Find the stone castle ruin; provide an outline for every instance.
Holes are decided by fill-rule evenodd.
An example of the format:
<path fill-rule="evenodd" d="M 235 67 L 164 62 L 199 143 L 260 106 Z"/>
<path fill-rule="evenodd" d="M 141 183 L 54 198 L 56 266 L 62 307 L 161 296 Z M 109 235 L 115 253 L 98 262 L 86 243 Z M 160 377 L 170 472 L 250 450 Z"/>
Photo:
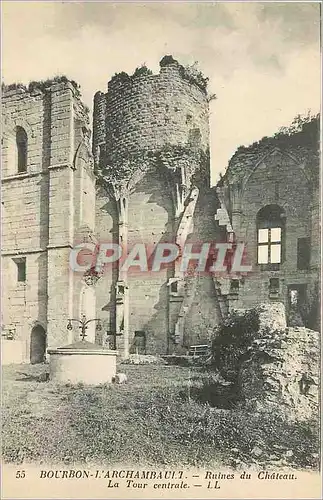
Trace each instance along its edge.
<path fill-rule="evenodd" d="M 6 348 L 17 361 L 41 362 L 47 349 L 73 342 L 78 338 L 77 329 L 71 331 L 66 328 L 69 318 L 100 318 L 103 326 L 102 332 L 95 331 L 95 321 L 89 325 L 87 340 L 116 347 L 125 359 L 130 353 L 163 354 L 185 353 L 191 344 L 209 344 L 213 330 L 233 309 L 251 307 L 259 303 L 281 303 L 285 306 L 288 324 L 294 327 L 319 329 L 319 273 L 320 265 L 318 120 L 313 119 L 298 131 L 267 138 L 248 148 L 239 148 L 231 160 L 225 175 L 214 188 L 210 186 L 209 139 L 209 99 L 204 76 L 185 68 L 169 55 L 160 60 L 160 72 L 154 75 L 145 67 L 137 69 L 133 75 L 117 74 L 109 81 L 107 93 L 97 92 L 94 97 L 93 130 L 91 135 L 88 111 L 81 101 L 77 84 L 64 78 L 42 82 L 33 82 L 28 87 L 9 85 L 3 89 L 3 165 L 2 169 L 3 265 L 2 329 Z M 98 243 L 115 242 L 126 248 L 136 243 L 144 243 L 153 249 L 157 243 L 213 242 L 214 241 L 242 241 L 247 244 L 247 259 L 253 270 L 249 276 L 184 275 L 176 263 L 156 273 L 125 273 L 116 263 L 99 276 L 93 269 L 83 273 L 72 272 L 69 265 L 70 250 L 80 242 Z"/>

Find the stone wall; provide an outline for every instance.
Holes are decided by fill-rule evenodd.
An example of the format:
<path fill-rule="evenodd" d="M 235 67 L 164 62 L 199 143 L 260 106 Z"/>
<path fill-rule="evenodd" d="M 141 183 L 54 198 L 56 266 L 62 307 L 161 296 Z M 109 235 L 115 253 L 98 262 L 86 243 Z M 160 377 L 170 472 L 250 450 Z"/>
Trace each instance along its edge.
<path fill-rule="evenodd" d="M 290 290 L 297 290 L 300 295 L 299 308 L 301 320 L 299 324 L 319 329 L 319 282 L 320 264 L 318 256 L 320 249 L 320 216 L 318 212 L 319 197 L 318 192 L 319 181 L 318 168 L 318 139 L 313 132 L 309 133 L 302 131 L 295 135 L 278 136 L 273 138 L 265 138 L 249 148 L 240 148 L 231 160 L 220 189 L 225 193 L 226 205 L 236 240 L 246 243 L 246 264 L 252 265 L 252 272 L 239 281 L 239 292 L 228 299 L 230 309 L 235 308 L 251 307 L 257 303 L 281 301 L 285 304 L 288 320 L 291 315 Z M 258 236 L 257 229 L 257 213 L 266 206 L 278 206 L 283 215 L 282 242 L 282 255 L 281 264 L 274 266 L 258 264 L 257 253 Z M 299 253 L 298 246 L 300 239 L 309 239 L 309 248 L 307 252 L 310 256 L 307 268 L 299 269 L 298 262 Z M 272 280 L 277 280 L 273 290 L 271 284 Z M 315 129 L 315 121 L 308 125 Z"/>
<path fill-rule="evenodd" d="M 185 318 L 185 344 L 187 348 L 191 345 L 198 344 L 209 344 L 215 326 L 221 323 L 221 314 L 214 284 L 213 277 L 207 273 L 198 273 L 195 286 L 194 297 L 192 304 Z M 196 245 L 196 249 L 200 249 L 202 243 L 214 243 L 219 237 L 219 232 L 215 221 L 214 216 L 219 205 L 217 200 L 211 190 L 207 189 L 201 189 L 194 216 L 194 228 L 192 234 L 188 237 L 188 242 Z M 187 285 L 194 289 L 194 284 Z"/>
<path fill-rule="evenodd" d="M 277 277 L 280 281 L 280 289 L 277 299 L 283 298 L 287 307 L 287 286 L 294 284 L 307 284 L 311 273 L 310 270 L 297 270 L 297 239 L 310 236 L 310 217 L 311 189 L 300 165 L 289 155 L 283 155 L 278 151 L 274 151 L 271 155 L 262 161 L 251 175 L 245 181 L 243 193 L 241 200 L 241 215 L 237 233 L 239 238 L 247 243 L 247 258 L 253 269 L 251 275 L 245 282 L 241 295 L 243 303 L 247 308 L 258 302 L 266 301 L 270 298 L 269 279 Z M 283 251 L 283 258 L 278 270 L 266 270 L 257 264 L 257 228 L 256 224 L 257 214 L 261 208 L 272 204 L 279 205 L 284 210 L 286 217 L 285 236 L 285 247 Z"/>
<path fill-rule="evenodd" d="M 104 132 L 106 139 L 106 153 L 114 158 L 143 150 L 158 150 L 166 145 L 187 145 L 189 141 L 197 141 L 205 151 L 208 147 L 209 141 L 209 128 L 208 105 L 207 97 L 198 87 L 181 77 L 181 66 L 176 61 L 161 68 L 159 74 L 155 75 L 129 76 L 123 73 L 114 77 L 108 84 L 108 92 L 104 97 L 101 93 L 97 93 L 94 102 L 93 142 L 94 148 L 102 144 Z"/>
<path fill-rule="evenodd" d="M 33 328 L 40 324 L 47 334 L 47 345 L 56 345 L 67 341 L 66 318 L 73 315 L 73 284 L 74 278 L 69 269 L 69 253 L 74 241 L 74 233 L 77 226 L 85 222 L 94 230 L 94 178 L 91 172 L 91 151 L 80 154 L 79 147 L 83 140 L 83 134 L 89 130 L 87 113 L 73 85 L 67 81 L 58 82 L 48 81 L 48 86 L 42 82 L 29 88 L 5 89 L 2 98 L 2 111 L 4 119 L 3 136 L 2 190 L 3 270 L 2 302 L 3 306 L 2 324 L 4 331 L 13 330 L 16 339 L 24 344 L 24 360 L 28 361 L 30 357 L 30 339 Z M 16 142 L 17 127 L 22 127 L 26 134 L 27 163 L 25 171 L 18 172 L 18 148 Z M 26 278 L 18 282 L 18 263 L 25 261 L 26 269 Z M 81 205 L 84 217 L 78 212 Z"/>
<path fill-rule="evenodd" d="M 129 199 L 128 232 L 128 240 L 129 248 L 138 243 L 143 243 L 147 246 L 148 254 L 153 255 L 154 247 L 159 243 L 173 241 L 174 227 L 174 213 L 172 197 L 167 184 L 158 170 L 152 169 L 144 177 L 136 187 Z M 147 332 L 147 353 L 167 352 L 167 333 L 168 329 L 167 306 L 168 292 L 167 283 L 169 275 L 169 269 L 162 269 L 159 273 L 143 272 L 138 269 L 134 268 L 128 272 L 128 280 L 130 304 L 129 311 L 130 345 L 133 343 L 133 335 L 136 330 L 143 330 Z"/>
<path fill-rule="evenodd" d="M 46 326 L 47 314 L 47 261 L 46 248 L 48 244 L 49 207 L 48 203 L 49 189 L 48 175 L 49 155 L 48 145 L 50 124 L 49 109 L 49 102 L 40 91 L 30 93 L 21 88 L 3 92 L 2 99 L 3 127 L 2 164 L 2 324 L 5 331 L 12 330 L 16 340 L 10 342 L 19 342 L 23 347 L 23 360 L 29 360 L 29 338 L 32 327 L 36 321 Z M 26 131 L 28 146 L 26 172 L 18 173 L 16 138 L 16 127 L 21 127 Z M 26 281 L 17 282 L 18 264 L 25 260 L 27 277 Z"/>
<path fill-rule="evenodd" d="M 286 327 L 283 304 L 265 304 L 260 307 L 260 325 L 259 332 L 241 363 L 238 379 L 238 387 L 239 395 L 249 407 L 259 411 L 269 412 L 272 410 L 283 413 L 285 417 L 291 420 L 304 420 L 312 417 L 317 418 L 319 409 L 319 382 L 320 362 L 319 333 L 302 327 L 290 328 Z"/>

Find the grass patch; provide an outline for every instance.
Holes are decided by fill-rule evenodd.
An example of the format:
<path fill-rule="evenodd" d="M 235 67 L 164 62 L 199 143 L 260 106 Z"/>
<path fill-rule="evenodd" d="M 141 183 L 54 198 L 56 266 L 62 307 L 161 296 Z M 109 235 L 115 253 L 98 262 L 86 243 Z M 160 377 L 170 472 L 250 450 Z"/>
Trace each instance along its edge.
<path fill-rule="evenodd" d="M 241 464 L 248 465 L 254 462 L 252 451 L 255 446 L 262 447 L 265 460 L 274 448 L 280 459 L 286 450 L 293 450 L 289 465 L 315 468 L 317 464 L 318 430 L 312 423 L 297 425 L 281 421 L 273 414 L 266 416 L 240 409 L 214 408 L 194 396 L 194 390 L 202 389 L 205 383 L 202 368 L 159 365 L 122 366 L 122 370 L 128 375 L 128 385 L 106 385 L 98 387 L 68 386 L 57 385 L 52 382 L 43 382 L 42 374 L 49 368 L 45 365 L 37 366 L 20 365 L 3 368 L 3 457 L 5 461 L 14 463 L 33 462 L 52 464 L 110 465 L 120 463 L 139 466 L 159 465 L 176 466 L 230 466 L 238 450 Z"/>

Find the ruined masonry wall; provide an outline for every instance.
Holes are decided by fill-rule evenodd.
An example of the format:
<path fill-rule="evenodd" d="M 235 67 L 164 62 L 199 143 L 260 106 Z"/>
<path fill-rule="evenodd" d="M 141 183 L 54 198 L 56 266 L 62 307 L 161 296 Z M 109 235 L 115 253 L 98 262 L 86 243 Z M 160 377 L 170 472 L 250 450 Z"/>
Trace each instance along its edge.
<path fill-rule="evenodd" d="M 288 288 L 292 285 L 305 285 L 307 289 L 307 302 L 311 307 L 312 301 L 309 295 L 313 295 L 314 284 L 318 279 L 318 273 L 319 263 L 317 259 L 319 244 L 317 243 L 319 234 L 317 218 L 314 223 L 312 212 L 312 201 L 313 193 L 312 188 L 305 175 L 301 164 L 290 154 L 275 150 L 256 165 L 256 156 L 253 165 L 246 168 L 243 179 L 243 187 L 240 201 L 236 202 L 233 208 L 236 212 L 234 229 L 239 240 L 246 243 L 246 263 L 252 266 L 252 271 L 246 280 L 240 283 L 240 294 L 231 303 L 231 308 L 247 308 L 263 302 L 272 302 L 270 295 L 270 278 L 279 278 L 279 294 L 274 299 L 284 303 L 288 314 Z M 278 270 L 266 269 L 257 264 L 257 212 L 267 205 L 279 205 L 286 214 L 285 227 L 283 231 L 282 260 Z M 311 241 L 311 247 L 316 250 L 312 255 L 312 264 L 309 269 L 301 270 L 297 268 L 298 238 L 310 237 Z"/>
<path fill-rule="evenodd" d="M 260 307 L 260 326 L 258 338 L 255 340 L 241 366 L 239 374 L 239 386 L 240 396 L 248 406 L 258 410 L 282 412 L 286 418 L 293 420 L 305 420 L 312 417 L 317 418 L 319 407 L 319 383 L 320 361 L 319 333 L 302 327 L 294 328 L 286 328 L 286 322 L 283 304 L 264 305 Z"/>
<path fill-rule="evenodd" d="M 2 99 L 3 131 L 2 152 L 2 285 L 1 289 L 2 309 L 2 324 L 7 332 L 11 328 L 15 333 L 15 338 L 22 344 L 22 358 L 29 361 L 29 335 L 33 324 L 36 320 L 46 327 L 47 315 L 47 262 L 46 247 L 48 243 L 49 217 L 49 207 L 48 203 L 49 181 L 48 173 L 49 157 L 50 120 L 49 112 L 50 100 L 40 92 L 30 94 L 21 89 L 3 92 Z M 18 174 L 17 169 L 16 140 L 15 131 L 16 126 L 22 126 L 27 133 L 28 141 L 27 173 Z M 28 278 L 26 282 L 17 282 L 17 266 L 14 259 L 26 258 Z"/>
<path fill-rule="evenodd" d="M 51 346 L 67 342 L 66 318 L 73 314 L 73 277 L 69 272 L 69 254 L 74 238 L 74 232 L 81 219 L 74 211 L 74 199 L 82 200 L 84 214 L 92 214 L 90 224 L 94 228 L 94 179 L 89 170 L 91 163 L 85 153 L 75 165 L 75 152 L 88 125 L 87 113 L 71 84 L 66 82 L 53 84 L 45 89 L 37 89 L 31 92 L 21 88 L 4 92 L 2 98 L 4 123 L 3 131 L 2 195 L 3 259 L 3 278 L 2 297 L 3 309 L 2 324 L 5 330 L 14 329 L 15 337 L 24 344 L 24 360 L 29 361 L 30 338 L 33 327 L 38 324 L 42 325 L 47 334 L 47 344 Z M 17 125 L 24 128 L 28 138 L 27 157 L 27 172 L 17 173 L 16 130 Z M 15 261 L 19 258 L 26 258 L 26 282 L 17 282 L 17 267 Z M 83 192 L 76 195 L 75 188 Z"/>

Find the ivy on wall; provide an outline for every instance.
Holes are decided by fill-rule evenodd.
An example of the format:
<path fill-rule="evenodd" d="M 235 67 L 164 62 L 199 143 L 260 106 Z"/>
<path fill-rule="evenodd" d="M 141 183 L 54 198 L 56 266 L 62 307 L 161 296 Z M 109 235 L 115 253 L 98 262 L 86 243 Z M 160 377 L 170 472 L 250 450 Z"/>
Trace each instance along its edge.
<path fill-rule="evenodd" d="M 98 183 L 105 187 L 107 185 L 117 185 L 121 183 L 125 183 L 130 180 L 134 173 L 138 171 L 147 171 L 149 167 L 155 163 L 156 159 L 152 153 L 148 151 L 143 150 L 137 153 L 125 155 L 121 158 L 100 158 L 100 166 L 97 173 Z"/>
<path fill-rule="evenodd" d="M 240 146 L 231 159 L 226 173 L 222 181 L 230 174 L 239 176 L 243 176 L 248 168 L 263 156 L 268 153 L 275 147 L 293 154 L 297 157 L 300 162 L 304 163 L 305 168 L 308 168 L 308 175 L 314 179 L 319 175 L 320 153 L 319 148 L 320 126 L 320 115 L 311 115 L 310 113 L 305 116 L 297 115 L 289 127 L 281 127 L 278 132 L 271 137 L 265 137 L 249 146 Z"/>
<path fill-rule="evenodd" d="M 199 70 L 197 61 L 194 64 L 185 66 L 180 66 L 180 73 L 183 79 L 184 79 L 197 86 L 202 92 L 206 94 L 207 92 L 207 88 L 209 80 L 209 78 L 204 76 L 201 70 Z"/>
<path fill-rule="evenodd" d="M 188 146 L 168 145 L 157 151 L 152 151 L 142 150 L 136 153 L 124 155 L 121 157 L 113 158 L 105 157 L 104 152 L 100 159 L 100 165 L 97 174 L 98 184 L 104 187 L 126 185 L 137 172 L 145 172 L 152 168 L 161 166 L 174 174 L 184 169 L 186 176 L 190 180 L 194 178 L 195 183 L 201 183 L 204 179 L 209 177 L 209 152 Z"/>

